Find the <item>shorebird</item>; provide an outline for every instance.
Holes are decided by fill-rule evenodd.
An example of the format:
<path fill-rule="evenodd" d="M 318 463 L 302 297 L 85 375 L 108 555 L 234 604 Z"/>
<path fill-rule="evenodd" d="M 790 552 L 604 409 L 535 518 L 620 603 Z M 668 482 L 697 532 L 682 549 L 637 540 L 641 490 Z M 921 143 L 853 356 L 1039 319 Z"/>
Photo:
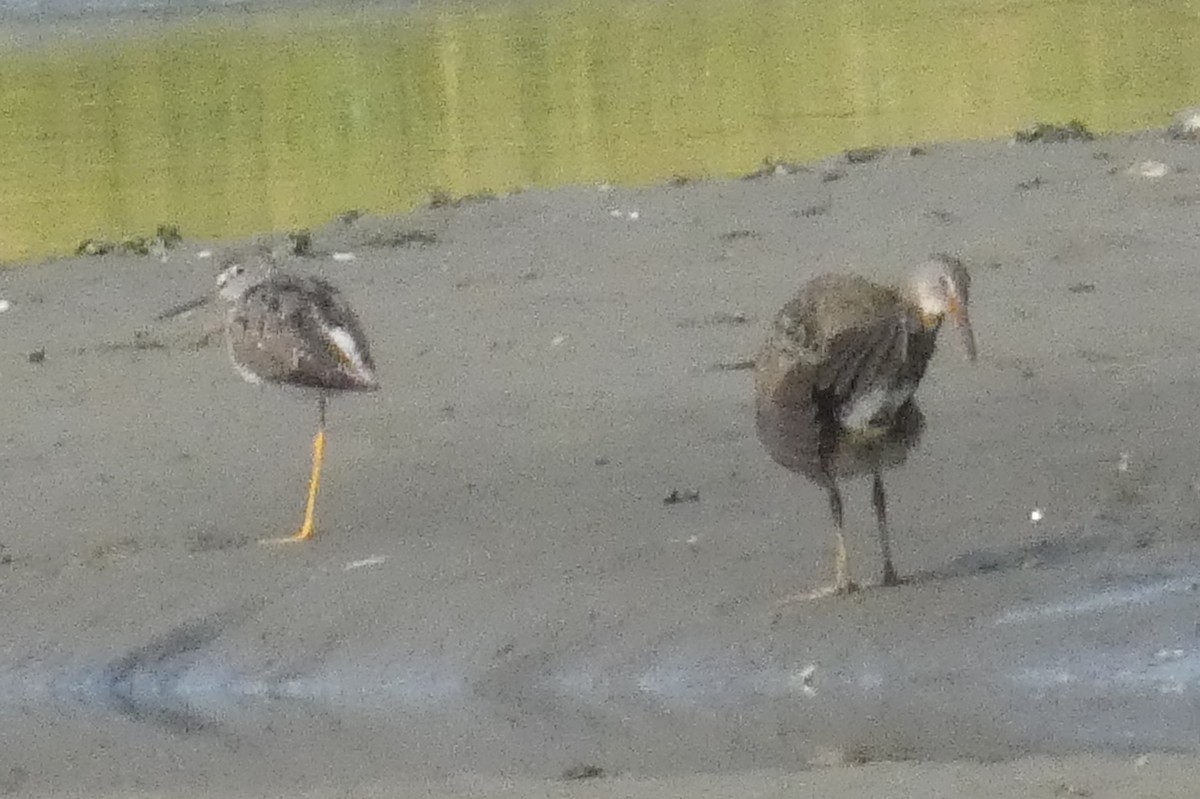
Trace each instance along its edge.
<path fill-rule="evenodd" d="M 892 558 L 882 471 L 903 462 L 923 431 L 924 418 L 913 397 L 935 350 L 938 331 L 947 316 L 960 331 L 968 359 L 976 360 L 975 342 L 968 314 L 969 275 L 961 261 L 942 253 L 919 265 L 900 287 L 880 286 L 858 276 L 828 274 L 810 280 L 777 314 L 771 331 L 755 362 L 757 435 L 774 461 L 809 478 L 827 492 L 835 536 L 835 580 L 833 585 L 805 594 L 805 598 L 848 593 L 858 588 L 850 578 L 843 528 L 843 506 L 838 479 L 870 475 L 883 566 L 882 585 L 900 584 Z"/>
<path fill-rule="evenodd" d="M 225 260 L 217 277 L 218 294 L 229 303 L 223 326 L 228 354 L 235 368 L 247 382 L 279 384 L 303 388 L 315 394 L 319 423 L 313 443 L 312 466 L 303 520 L 299 529 L 291 536 L 267 540 L 263 543 L 282 543 L 306 541 L 315 535 L 314 514 L 324 456 L 327 394 L 336 391 L 372 391 L 378 387 L 373 360 L 359 319 L 335 287 L 321 278 L 294 276 L 278 271 L 271 256 L 260 255 Z"/>

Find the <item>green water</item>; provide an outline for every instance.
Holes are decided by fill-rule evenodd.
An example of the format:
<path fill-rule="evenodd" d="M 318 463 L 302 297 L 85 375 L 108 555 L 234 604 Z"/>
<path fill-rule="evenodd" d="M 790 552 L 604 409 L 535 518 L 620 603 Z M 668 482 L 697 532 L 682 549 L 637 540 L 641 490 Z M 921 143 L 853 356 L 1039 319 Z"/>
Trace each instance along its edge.
<path fill-rule="evenodd" d="M 594 0 L 574 2 L 531 1 L 404 14 L 314 11 L 211 17 L 135 35 L 0 50 L 0 261 L 70 251 L 81 238 L 151 232 L 159 222 L 176 222 L 187 236 L 225 236 L 314 225 L 352 207 L 383 211 L 411 208 L 435 189 L 459 194 L 583 182 L 646 183 L 676 175 L 717 176 L 745 173 L 767 157 L 810 159 L 854 146 L 1004 135 L 1031 121 L 1079 118 L 1098 130 L 1164 125 L 1169 111 L 1200 101 L 1200 11 L 1187 2 L 944 0 Z"/>

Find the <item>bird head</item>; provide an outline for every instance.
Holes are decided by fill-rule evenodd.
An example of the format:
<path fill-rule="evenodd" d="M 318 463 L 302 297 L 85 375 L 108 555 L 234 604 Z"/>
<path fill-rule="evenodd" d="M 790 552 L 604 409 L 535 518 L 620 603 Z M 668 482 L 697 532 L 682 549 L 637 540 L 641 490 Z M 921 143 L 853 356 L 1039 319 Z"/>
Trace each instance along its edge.
<path fill-rule="evenodd" d="M 274 267 L 274 262 L 268 254 L 256 253 L 249 255 L 231 255 L 221 260 L 216 282 L 218 293 L 222 299 L 229 301 L 237 300 L 250 288 L 261 281 Z"/>
<path fill-rule="evenodd" d="M 921 318 L 926 327 L 937 327 L 947 316 L 960 333 L 968 360 L 974 361 L 976 357 L 976 346 L 968 312 L 970 279 L 964 264 L 958 259 L 946 254 L 939 254 L 917 267 L 910 280 L 909 291 L 920 312 Z"/>

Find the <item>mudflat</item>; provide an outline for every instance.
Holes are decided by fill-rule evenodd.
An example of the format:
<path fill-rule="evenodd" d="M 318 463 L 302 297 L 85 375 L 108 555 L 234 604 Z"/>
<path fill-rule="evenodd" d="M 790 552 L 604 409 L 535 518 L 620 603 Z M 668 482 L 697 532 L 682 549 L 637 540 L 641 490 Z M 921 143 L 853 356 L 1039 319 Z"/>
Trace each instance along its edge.
<path fill-rule="evenodd" d="M 359 312 L 370 337 L 382 390 L 332 400 L 317 538 L 307 546 L 261 547 L 257 539 L 289 533 L 300 520 L 315 411 L 300 393 L 246 385 L 226 362 L 215 304 L 159 320 L 162 311 L 214 288 L 215 253 L 248 243 L 185 240 L 162 257 L 114 254 L 23 265 L 0 274 L 0 394 L 6 414 L 0 541 L 0 793 L 40 796 L 1082 796 L 1191 796 L 1200 777 L 1197 747 L 1200 659 L 1196 623 L 1200 505 L 1197 210 L 1200 205 L 1200 144 L 1154 131 L 1082 141 L 933 144 L 767 169 L 761 177 L 630 188 L 579 187 L 445 203 L 396 217 L 348 216 L 313 232 L 310 251 L 284 266 L 334 280 Z M 947 339 L 918 393 L 928 430 L 907 464 L 886 474 L 897 565 L 910 584 L 777 610 L 777 600 L 827 580 L 832 564 L 824 494 L 770 461 L 755 438 L 747 365 L 777 308 L 810 276 L 839 269 L 889 281 L 938 250 L 968 264 L 980 362 L 971 366 Z M 878 562 L 867 485 L 845 488 L 854 577 L 871 582 Z"/>

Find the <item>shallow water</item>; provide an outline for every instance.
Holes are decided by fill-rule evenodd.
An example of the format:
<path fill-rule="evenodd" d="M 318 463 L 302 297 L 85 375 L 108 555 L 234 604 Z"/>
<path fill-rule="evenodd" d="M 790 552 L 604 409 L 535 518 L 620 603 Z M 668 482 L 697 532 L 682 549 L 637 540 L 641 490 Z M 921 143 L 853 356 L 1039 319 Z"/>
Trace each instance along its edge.
<path fill-rule="evenodd" d="M 674 175 L 715 176 L 748 172 L 766 158 L 808 159 L 852 146 L 1002 135 L 1033 120 L 1080 118 L 1102 131 L 1155 125 L 1200 94 L 1200 15 L 1185 2 L 1121 3 L 902 2 L 726 2 L 652 3 L 611 0 L 584 3 L 533 1 L 408 10 L 271 10 L 136 17 L 128 28 L 113 28 L 104 16 L 20 26 L 0 38 L 0 260 L 69 251 L 84 237 L 147 234 L 162 222 L 176 222 L 189 237 L 230 236 L 320 223 L 351 207 L 387 211 L 411 207 L 439 190 L 454 195 L 583 182 L 651 183 Z"/>
<path fill-rule="evenodd" d="M 402 649 L 326 651 L 311 668 L 284 674 L 245 672 L 247 654 L 229 643 L 239 628 L 256 625 L 256 608 L 235 609 L 183 625 L 107 663 L 66 665 L 32 660 L 0 673 L 0 718 L 100 740 L 115 723 L 142 733 L 107 745 L 106 757 L 137 772 L 147 739 L 185 775 L 206 762 L 202 753 L 214 745 L 231 776 L 260 761 L 268 771 L 296 780 L 352 781 L 363 766 L 354 755 L 363 745 L 397 753 L 371 770 L 453 775 L 464 764 L 512 775 L 553 775 L 572 757 L 605 750 L 598 742 L 610 738 L 632 752 L 669 754 L 638 765 L 639 774 L 792 767 L 825 748 L 853 759 L 1003 759 L 1032 753 L 1194 751 L 1199 659 L 1191 616 L 1198 576 L 1185 572 L 1117 583 L 1065 569 L 1042 584 L 1050 601 L 1021 601 L 976 615 L 994 597 L 982 583 L 970 613 L 942 606 L 943 628 L 919 623 L 898 636 L 890 624 L 851 612 L 855 625 L 817 615 L 766 637 L 745 627 L 698 625 L 639 654 L 614 657 L 608 640 L 570 653 L 542 652 L 510 668 L 493 665 L 481 670 L 451 656 L 414 658 Z M 201 772 L 212 788 L 222 788 L 221 768 Z M 305 759 L 310 746 L 323 752 L 316 773 Z M 467 758 L 463 749 L 487 740 L 494 745 Z M 59 738 L 47 731 L 45 746 L 62 747 Z M 94 764 L 80 767 L 77 778 L 98 771 Z M 24 756 L 36 763 L 36 744 Z"/>

